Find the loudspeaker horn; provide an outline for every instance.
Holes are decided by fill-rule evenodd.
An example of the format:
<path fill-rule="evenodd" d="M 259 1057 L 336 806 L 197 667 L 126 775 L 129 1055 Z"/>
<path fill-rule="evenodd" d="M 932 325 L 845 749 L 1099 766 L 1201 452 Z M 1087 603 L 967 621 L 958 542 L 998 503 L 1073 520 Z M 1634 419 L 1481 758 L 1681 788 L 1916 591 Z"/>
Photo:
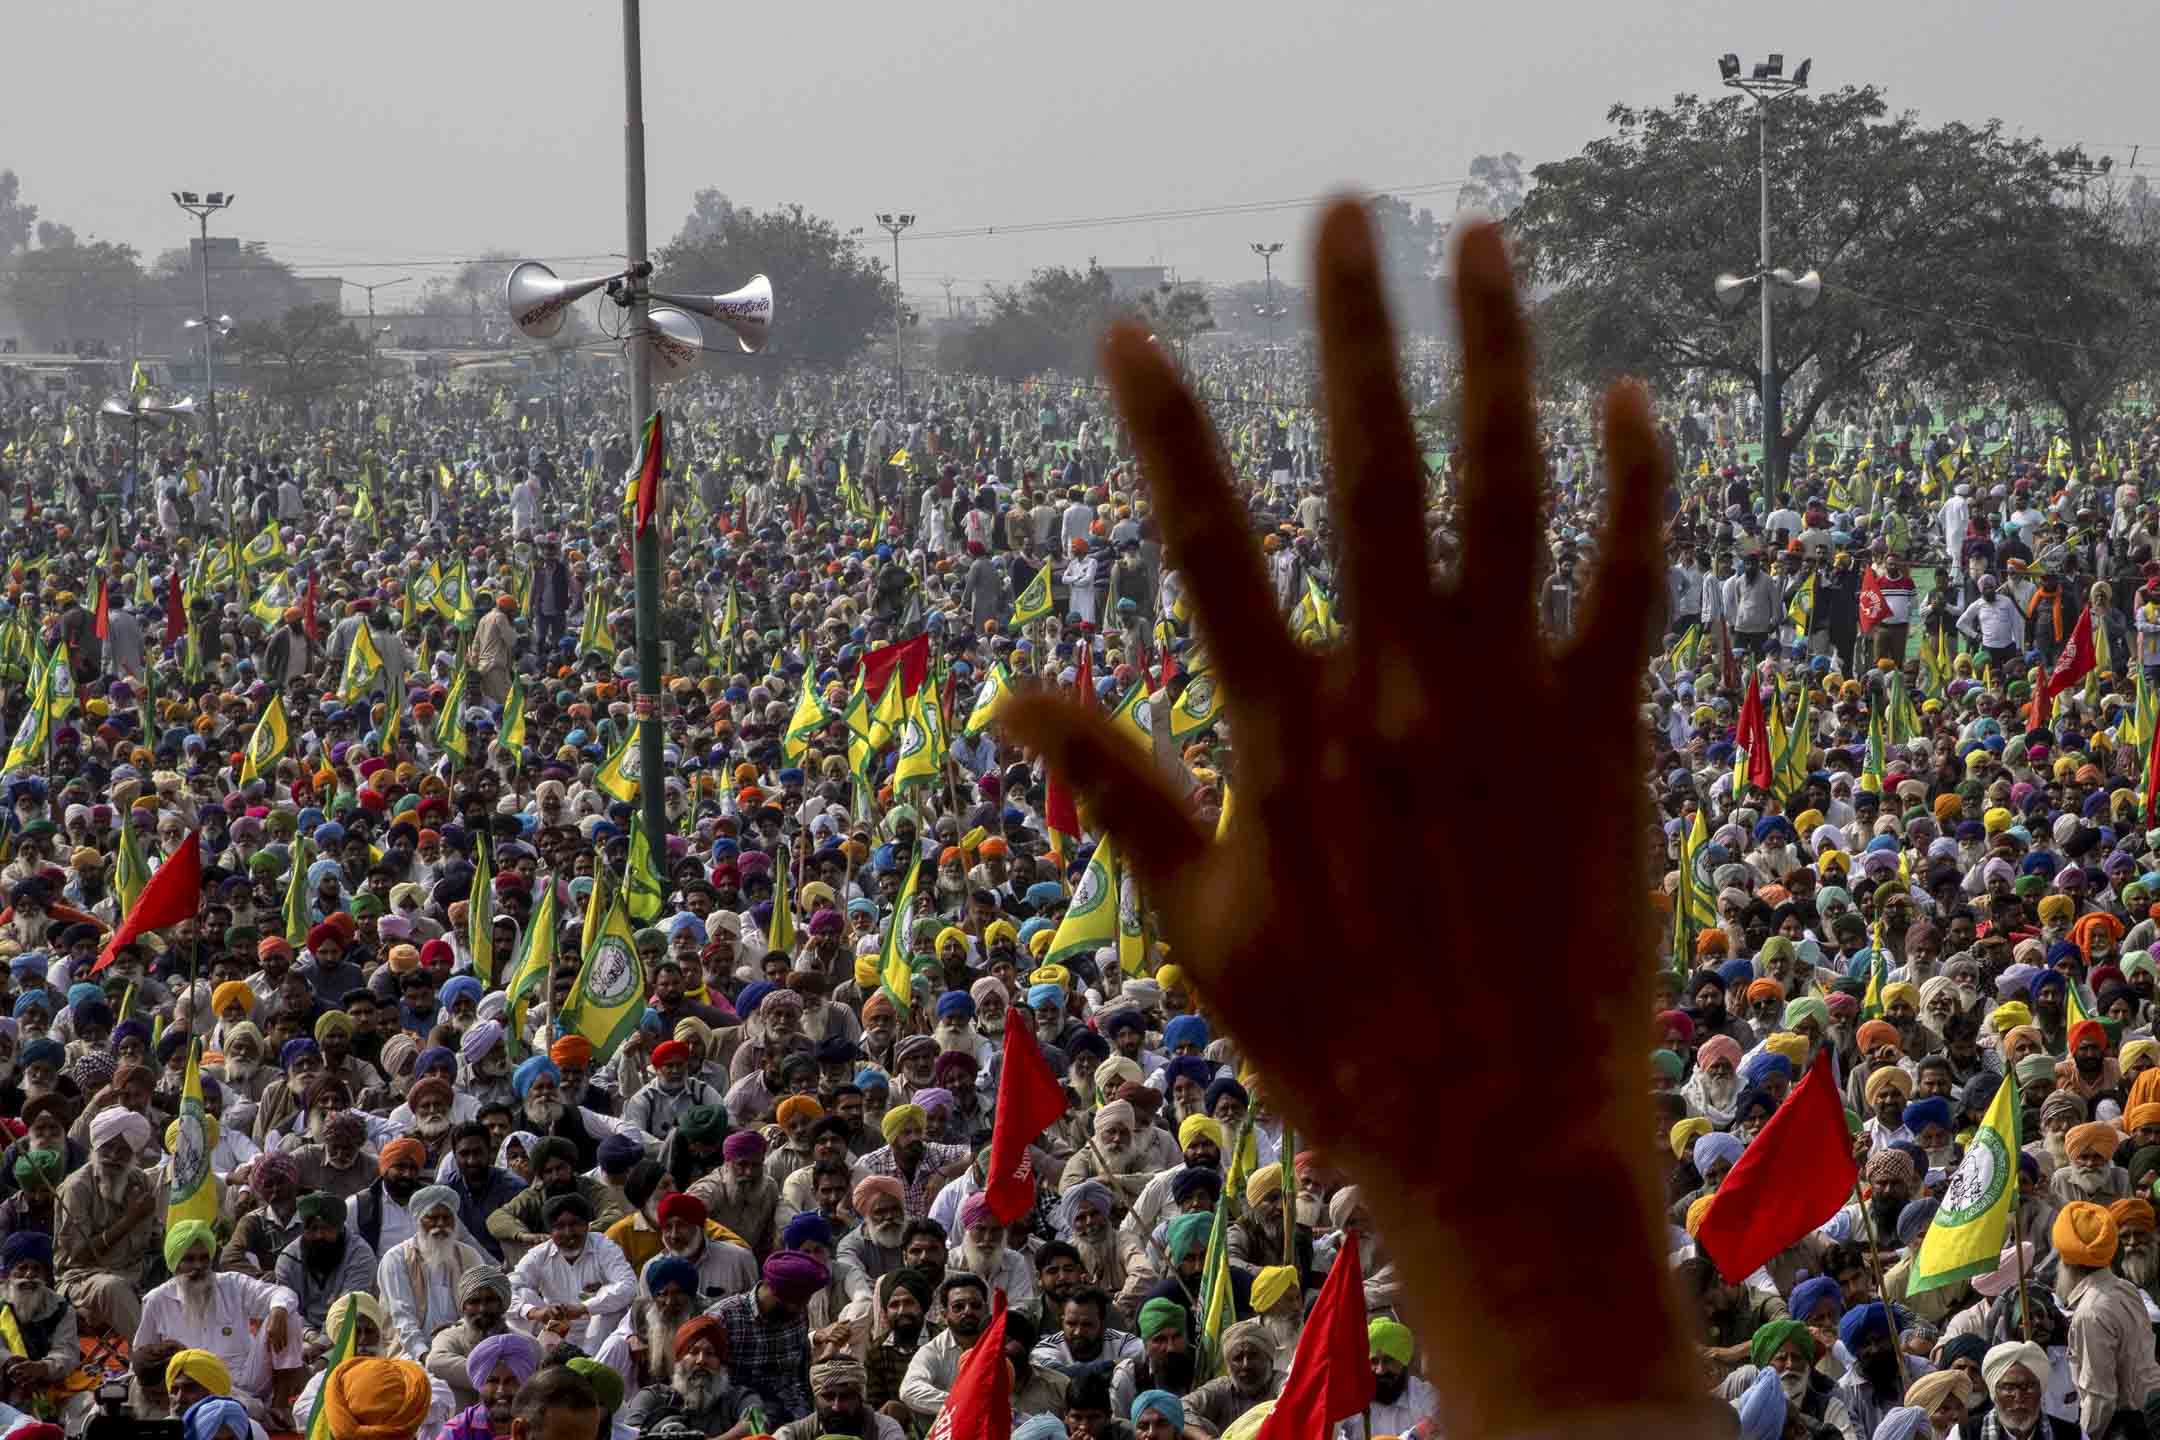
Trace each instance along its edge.
<path fill-rule="evenodd" d="M 177 417 L 192 417 L 197 413 L 198 399 L 191 395 L 169 404 L 161 405 L 154 404 L 143 407 L 145 411 L 152 414 Z"/>
<path fill-rule="evenodd" d="M 775 313 L 775 298 L 772 285 L 766 275 L 758 274 L 737 291 L 707 296 L 652 292 L 651 299 L 719 322 L 733 332 L 743 353 L 758 353 L 765 347 Z"/>
<path fill-rule="evenodd" d="M 1722 307 L 1729 310 L 1738 305 L 1745 297 L 1750 280 L 1728 273 L 1721 273 L 1715 278 L 1713 288 L 1716 299 Z"/>
<path fill-rule="evenodd" d="M 667 383 L 699 372 L 707 347 L 700 323 L 693 314 L 670 305 L 653 305 L 648 312 L 648 329 L 641 341 L 650 348 L 654 383 Z"/>
<path fill-rule="evenodd" d="M 569 306 L 620 277 L 620 273 L 570 281 L 560 280 L 549 267 L 539 262 L 527 261 L 514 266 L 505 279 L 504 295 L 511 321 L 522 334 L 532 340 L 549 340 L 561 330 Z"/>
<path fill-rule="evenodd" d="M 141 417 L 128 404 L 117 397 L 107 397 L 100 406 L 101 414 L 107 417 L 132 422 L 136 421 Z"/>

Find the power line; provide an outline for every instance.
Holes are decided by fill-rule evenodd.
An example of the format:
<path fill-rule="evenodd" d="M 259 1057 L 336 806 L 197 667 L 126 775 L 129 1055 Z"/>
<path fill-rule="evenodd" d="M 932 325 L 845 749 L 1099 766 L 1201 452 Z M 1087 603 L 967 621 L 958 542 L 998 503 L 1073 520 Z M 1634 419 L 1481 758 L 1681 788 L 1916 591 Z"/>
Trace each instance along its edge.
<path fill-rule="evenodd" d="M 988 237 L 1220 217 L 1313 207 L 1333 198 L 1333 193 L 1279 200 L 1227 203 L 1209 206 L 1140 212 L 1060 220 L 1010 223 L 916 233 L 916 240 Z M 1408 196 L 1458 188 L 1471 182 L 1466 178 L 1363 191 L 1368 198 L 1379 195 Z"/>

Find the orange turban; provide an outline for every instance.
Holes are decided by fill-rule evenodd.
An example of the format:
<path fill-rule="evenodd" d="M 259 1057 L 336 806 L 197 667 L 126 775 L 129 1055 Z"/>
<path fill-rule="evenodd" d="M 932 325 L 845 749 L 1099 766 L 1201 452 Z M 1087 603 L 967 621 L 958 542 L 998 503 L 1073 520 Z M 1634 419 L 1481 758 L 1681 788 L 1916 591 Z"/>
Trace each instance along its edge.
<path fill-rule="evenodd" d="M 418 1139 L 408 1136 L 402 1136 L 383 1145 L 379 1152 L 379 1170 L 386 1174 L 391 1166 L 401 1161 L 408 1161 L 418 1167 L 425 1167 L 427 1159 L 425 1147 Z"/>
<path fill-rule="evenodd" d="M 1857 1038 L 1861 1053 L 1867 1054 L 1884 1045 L 1901 1046 L 1902 1040 L 1896 1027 L 1884 1021 L 1873 1019 L 1860 1027 Z"/>
<path fill-rule="evenodd" d="M 590 1064 L 594 1051 L 590 1041 L 579 1035 L 566 1035 L 556 1040 L 548 1051 L 549 1057 L 557 1066 L 568 1065 L 586 1066 Z"/>
<path fill-rule="evenodd" d="M 354 1356 L 331 1372 L 321 1390 L 321 1402 L 327 1409 L 329 1429 L 334 1440 L 409 1440 L 427 1416 L 433 1398 L 428 1373 L 419 1365 L 407 1360 Z"/>
<path fill-rule="evenodd" d="M 2160 1220 L 2150 1202 L 2141 1198 L 2131 1197 L 2113 1202 L 2108 1208 L 2119 1235 L 2133 1230 L 2152 1231 L 2160 1228 Z"/>
<path fill-rule="evenodd" d="M 1706 929 L 1698 935 L 1696 946 L 1696 954 L 1698 958 L 1716 954 L 1721 955 L 1729 953 L 1730 939 L 1722 929 Z"/>
<path fill-rule="evenodd" d="M 1783 986 L 1776 980 L 1768 977 L 1754 980 L 1749 986 L 1746 993 L 1746 1000 L 1751 1005 L 1767 1000 L 1783 1001 L 1785 997 Z"/>
<path fill-rule="evenodd" d="M 824 1111 L 817 1101 L 807 1096 L 793 1095 L 780 1102 L 775 1111 L 776 1120 L 785 1128 L 794 1117 L 801 1116 L 814 1123 L 823 1117 Z"/>
<path fill-rule="evenodd" d="M 2091 1153 L 2110 1160 L 2121 1143 L 2122 1135 L 2110 1122 L 2096 1121 L 2075 1126 L 2065 1136 L 2066 1153 L 2074 1159 L 2081 1154 Z"/>
<path fill-rule="evenodd" d="M 2160 1103 L 2149 1102 L 2131 1106 L 2123 1115 L 2123 1129 L 2132 1132 L 2150 1126 L 2160 1126 Z"/>
<path fill-rule="evenodd" d="M 2059 1212 L 2052 1226 L 2052 1239 L 2058 1253 L 2068 1262 L 2091 1269 L 2105 1268 L 2110 1265 L 2117 1249 L 2118 1238 L 2115 1220 L 2108 1210 L 2092 1202 L 2072 1201 Z"/>

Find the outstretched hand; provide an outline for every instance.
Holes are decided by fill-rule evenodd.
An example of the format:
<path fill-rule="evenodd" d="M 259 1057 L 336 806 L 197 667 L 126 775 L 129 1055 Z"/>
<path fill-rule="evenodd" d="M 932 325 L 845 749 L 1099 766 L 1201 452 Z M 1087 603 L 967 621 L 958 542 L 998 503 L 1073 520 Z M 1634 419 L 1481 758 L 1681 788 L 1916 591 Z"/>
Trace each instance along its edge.
<path fill-rule="evenodd" d="M 1642 1156 L 1650 1122 L 1644 1022 L 1653 967 L 1638 688 L 1660 590 L 1662 462 L 1644 395 L 1624 385 L 1606 397 L 1610 507 L 1586 621 L 1564 650 L 1549 650 L 1533 619 L 1543 475 L 1533 414 L 1531 351 L 1497 228 L 1473 227 L 1461 247 L 1456 280 L 1465 361 L 1460 571 L 1443 585 L 1431 579 L 1423 465 L 1402 393 L 1374 245 L 1361 207 L 1341 201 L 1321 223 L 1316 297 L 1347 642 L 1328 654 L 1294 645 L 1265 579 L 1248 519 L 1199 404 L 1143 330 L 1121 325 L 1106 340 L 1106 362 L 1227 698 L 1235 749 L 1235 816 L 1217 844 L 1143 754 L 1096 713 L 1045 695 L 1014 698 L 1005 725 L 1075 786 L 1138 872 L 1176 958 L 1261 1076 L 1269 1102 L 1361 1185 L 1403 1276 L 1447 1434 L 1491 1434 L 1623 1404 L 1681 1404 L 1700 1396 L 1666 1276 L 1663 1218 Z"/>

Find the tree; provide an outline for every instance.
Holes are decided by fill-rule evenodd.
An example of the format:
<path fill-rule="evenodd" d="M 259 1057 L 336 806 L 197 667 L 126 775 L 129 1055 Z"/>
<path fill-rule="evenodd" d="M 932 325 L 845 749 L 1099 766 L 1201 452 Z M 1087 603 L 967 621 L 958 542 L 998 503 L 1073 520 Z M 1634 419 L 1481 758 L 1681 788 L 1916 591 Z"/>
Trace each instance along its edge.
<path fill-rule="evenodd" d="M 1480 155 L 1474 158 L 1469 168 L 1469 179 L 1457 193 L 1456 211 L 1480 210 L 1496 218 L 1505 218 L 1520 208 L 1526 196 L 1527 186 L 1522 157 L 1512 151 L 1498 156 Z"/>
<path fill-rule="evenodd" d="M 2039 141 L 2009 137 L 1999 124 L 1923 126 L 1910 112 L 1890 116 L 1879 89 L 1851 88 L 1784 101 L 1771 118 L 1772 262 L 1796 273 L 1819 267 L 1825 282 L 1819 305 L 1803 311 L 1788 293 L 1775 298 L 1773 377 L 1786 398 L 1785 427 L 1768 448 L 1775 475 L 1827 401 L 1860 393 L 1884 363 L 1899 356 L 1922 368 L 1950 363 L 1970 345 L 1965 298 L 1975 276 L 2003 272 L 2004 240 L 2024 227 L 2049 227 L 2059 210 L 2051 165 Z M 1530 282 L 1552 290 L 1537 310 L 1545 364 L 1568 380 L 1599 382 L 1627 372 L 1670 385 L 1692 368 L 1760 384 L 1758 305 L 1722 312 L 1712 297 L 1711 278 L 1720 271 L 1751 272 L 1758 249 L 1758 151 L 1754 105 L 1738 96 L 1709 100 L 1683 94 L 1665 109 L 1612 108 L 1613 134 L 1590 143 L 1578 157 L 1536 168 L 1533 187 L 1509 227 Z"/>
<path fill-rule="evenodd" d="M 1216 329 L 1216 324 L 1212 309 L 1204 293 L 1195 286 L 1165 284 L 1140 298 L 1137 315 L 1159 338 L 1179 350 L 1195 336 Z"/>
<path fill-rule="evenodd" d="M 30 349 L 72 350 L 85 342 L 124 346 L 133 335 L 136 313 L 131 303 L 140 300 L 141 267 L 134 248 L 109 242 L 75 243 L 66 227 L 54 227 L 53 236 L 69 243 L 27 250 L 15 256 L 0 274 L 0 306 L 19 316 Z"/>
<path fill-rule="evenodd" d="M 312 304 L 293 307 L 275 322 L 247 322 L 237 326 L 223 348 L 248 375 L 250 384 L 265 396 L 302 413 L 314 399 L 342 385 L 366 378 L 367 343 L 343 318 L 334 304 Z"/>
<path fill-rule="evenodd" d="M 1438 280 L 1444 258 L 1448 227 L 1428 209 L 1414 208 L 1407 200 L 1383 193 L 1374 197 L 1368 206 L 1374 225 L 1391 314 L 1405 332 L 1434 334 L 1443 327 Z"/>
<path fill-rule="evenodd" d="M 19 176 L 11 170 L 0 170 L 0 260 L 29 247 L 38 214 L 38 207 L 21 201 Z"/>
<path fill-rule="evenodd" d="M 1078 375 L 1094 374 L 1096 339 L 1116 312 L 1111 279 L 1093 259 L 1084 271 L 1059 266 L 1040 269 L 1022 286 L 988 289 L 993 314 L 986 323 L 947 336 L 938 347 L 939 366 L 1015 380 L 1046 371 Z"/>
<path fill-rule="evenodd" d="M 434 315 L 480 315 L 491 306 L 499 308 L 503 283 L 509 271 L 522 257 L 502 249 L 489 249 L 477 258 L 462 265 L 449 276 L 430 279 L 422 289 L 417 306 L 420 313 Z"/>
<path fill-rule="evenodd" d="M 786 323 L 774 331 L 770 350 L 790 361 L 836 366 L 853 358 L 891 319 L 896 291 L 879 263 L 828 220 L 791 203 L 761 212 L 731 205 L 717 191 L 703 190 L 680 235 L 657 254 L 654 289 L 704 295 L 734 291 L 759 272 L 769 277 Z"/>

